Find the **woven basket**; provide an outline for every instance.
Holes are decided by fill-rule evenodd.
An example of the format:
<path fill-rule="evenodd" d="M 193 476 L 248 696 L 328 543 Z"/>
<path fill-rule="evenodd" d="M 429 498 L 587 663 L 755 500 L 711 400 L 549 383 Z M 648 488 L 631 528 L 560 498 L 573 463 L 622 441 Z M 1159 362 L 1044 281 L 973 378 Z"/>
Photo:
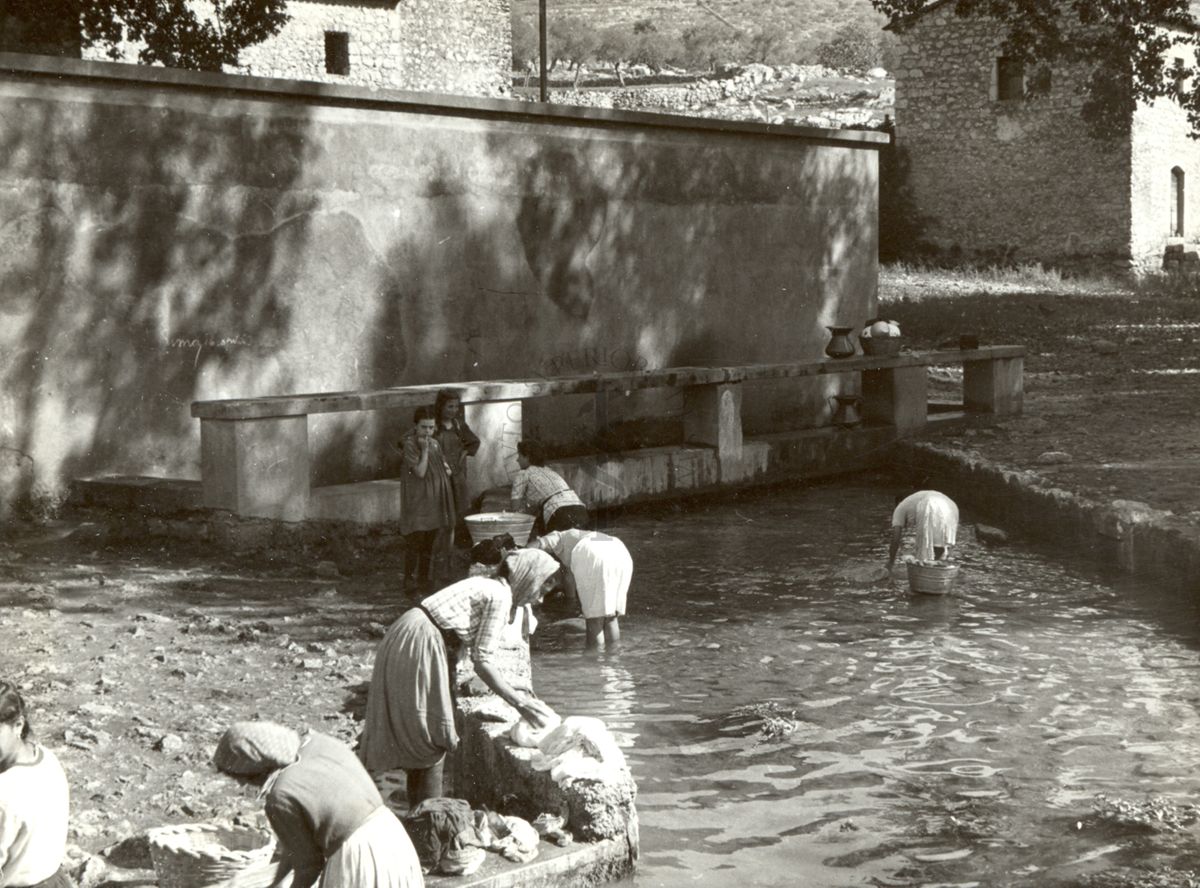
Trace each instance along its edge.
<path fill-rule="evenodd" d="M 933 566 L 923 565 L 909 562 L 907 566 L 907 570 L 910 589 L 915 593 L 942 595 L 948 593 L 953 588 L 959 572 L 959 566 L 951 564 Z"/>
<path fill-rule="evenodd" d="M 484 512 L 464 517 L 465 522 L 474 544 L 504 533 L 510 534 L 517 546 L 523 546 L 527 543 L 536 518 L 527 514 L 515 512 Z"/>
<path fill-rule="evenodd" d="M 899 354 L 902 346 L 902 337 L 883 337 L 859 336 L 860 344 L 865 355 L 890 357 Z"/>
<path fill-rule="evenodd" d="M 241 888 L 267 888 L 273 883 L 276 867 L 274 863 L 275 841 L 271 834 L 257 829 L 200 823 L 167 826 L 148 830 L 150 852 L 160 888 L 200 888 L 222 882 L 238 874 Z"/>

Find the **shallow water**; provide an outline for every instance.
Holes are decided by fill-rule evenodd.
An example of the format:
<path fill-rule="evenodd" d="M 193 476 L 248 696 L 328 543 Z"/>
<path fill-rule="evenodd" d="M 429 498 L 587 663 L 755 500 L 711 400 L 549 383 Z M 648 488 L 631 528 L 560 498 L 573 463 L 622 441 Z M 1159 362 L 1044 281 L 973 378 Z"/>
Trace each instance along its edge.
<path fill-rule="evenodd" d="M 1097 793 L 1139 802 L 1160 795 L 1182 803 L 1200 797 L 1196 702 L 1200 697 L 1200 641 L 1195 602 L 1182 593 L 1118 577 L 1071 553 L 978 545 L 968 525 L 960 535 L 958 587 L 950 597 L 912 595 L 903 579 L 855 584 L 843 571 L 885 563 L 891 490 L 841 486 L 777 490 L 693 513 L 632 515 L 607 528 L 624 539 L 635 557 L 635 573 L 621 651 L 601 656 L 581 654 L 582 636 L 568 623 L 543 625 L 535 642 L 534 667 L 538 693 L 564 714 L 600 715 L 618 735 L 637 781 L 642 843 L 637 886 L 752 885 L 1066 885 L 1083 875 L 1116 866 L 1200 862 L 1193 843 L 1166 843 L 1092 817 Z M 763 737 L 761 720 L 737 708 L 770 702 L 799 722 L 793 734 L 774 741 Z"/>

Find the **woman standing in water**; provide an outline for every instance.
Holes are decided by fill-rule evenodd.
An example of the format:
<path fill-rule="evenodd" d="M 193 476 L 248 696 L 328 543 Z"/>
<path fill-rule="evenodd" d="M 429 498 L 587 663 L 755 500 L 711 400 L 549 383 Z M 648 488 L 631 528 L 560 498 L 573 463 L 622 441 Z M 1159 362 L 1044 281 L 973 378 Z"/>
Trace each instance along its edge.
<path fill-rule="evenodd" d="M 74 888 L 71 879 L 62 869 L 68 828 L 69 790 L 65 775 L 54 753 L 31 739 L 32 730 L 25 702 L 13 684 L 0 681 L 0 886 L 18 888 Z"/>
<path fill-rule="evenodd" d="M 632 558 L 626 546 L 618 539 L 601 532 L 582 529 L 571 529 L 547 533 L 531 544 L 551 554 L 560 562 L 576 591 L 586 627 L 586 647 L 598 647 L 602 639 L 611 647 L 620 640 L 619 617 L 625 614 L 627 595 L 633 572 Z"/>
<path fill-rule="evenodd" d="M 537 604 L 550 589 L 559 566 L 546 552 L 525 548 L 506 557 L 493 576 L 472 576 L 450 585 L 405 613 L 389 628 L 377 651 L 367 701 L 365 724 L 359 754 L 367 769 L 375 774 L 400 768 L 406 771 L 408 805 L 443 795 L 443 757 L 457 746 L 454 699 L 455 666 L 460 645 L 468 644 L 476 674 L 490 689 L 535 726 L 543 726 L 548 709 L 536 698 L 518 693 L 501 675 L 494 659 L 506 626 L 526 604 Z"/>
<path fill-rule="evenodd" d="M 454 389 L 444 389 L 438 392 L 434 407 L 436 425 L 434 434 L 449 468 L 456 514 L 455 537 L 460 540 L 469 540 L 464 519 L 470 510 L 467 488 L 467 458 L 475 456 L 480 447 L 481 441 L 468 426 L 462 414 L 461 396 Z"/>

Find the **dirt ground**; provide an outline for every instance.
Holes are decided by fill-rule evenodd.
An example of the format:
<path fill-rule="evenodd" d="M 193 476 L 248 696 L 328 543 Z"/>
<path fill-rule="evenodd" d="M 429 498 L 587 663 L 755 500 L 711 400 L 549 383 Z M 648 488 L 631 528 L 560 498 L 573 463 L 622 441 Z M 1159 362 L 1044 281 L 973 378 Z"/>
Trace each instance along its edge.
<path fill-rule="evenodd" d="M 111 547 L 87 525 L 64 521 L 4 528 L 0 546 L 0 676 L 16 682 L 32 704 L 35 732 L 59 752 L 73 790 L 71 840 L 92 853 L 162 824 L 219 819 L 261 823 L 261 803 L 212 770 L 207 761 L 220 733 L 230 721 L 247 718 L 277 719 L 352 740 L 356 735 L 374 648 L 385 627 L 408 604 L 395 589 L 394 576 L 377 558 L 327 562 L 293 558 L 234 558 L 179 544 Z M 942 292 L 935 296 L 883 294 L 881 314 L 898 322 L 912 348 L 944 347 L 963 333 L 976 333 L 983 344 L 1026 344 L 1026 414 L 959 434 L 951 441 L 1003 465 L 1036 470 L 1062 487 L 1100 499 L 1134 499 L 1200 522 L 1200 417 L 1196 397 L 1200 360 L 1193 339 L 1200 330 L 1200 300 L 1123 295 L 1071 296 L 1021 292 L 977 294 Z M 87 883 L 148 881 L 145 845 L 125 844 L 106 864 L 92 860 Z M 952 400 L 961 381 L 948 371 L 933 390 Z"/>
<path fill-rule="evenodd" d="M 1200 300 L 1130 295 L 1071 296 L 1021 293 L 941 294 L 924 298 L 881 298 L 881 314 L 897 321 L 912 348 L 953 347 L 961 333 L 975 333 L 983 344 L 1023 344 L 1029 349 L 1025 364 L 1025 414 L 950 438 L 955 445 L 1008 467 L 1034 470 L 1059 487 L 1102 501 L 1134 499 L 1200 523 L 1200 352 L 1194 340 L 1200 335 Z M 946 372 L 931 390 L 950 399 L 961 392 L 961 372 Z"/>

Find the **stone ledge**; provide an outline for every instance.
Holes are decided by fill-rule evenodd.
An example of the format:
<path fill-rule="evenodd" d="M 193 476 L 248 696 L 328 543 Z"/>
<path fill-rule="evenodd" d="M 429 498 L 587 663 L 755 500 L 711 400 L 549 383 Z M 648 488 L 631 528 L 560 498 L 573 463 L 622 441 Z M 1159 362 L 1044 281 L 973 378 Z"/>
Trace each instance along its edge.
<path fill-rule="evenodd" d="M 854 149 L 879 150 L 890 138 L 877 132 L 790 126 L 576 106 L 533 103 L 509 99 L 491 99 L 307 81 L 189 71 L 160 67 L 0 52 L 0 72 L 30 79 L 49 79 L 62 83 L 82 79 L 206 93 L 225 98 L 265 97 L 332 106 L 365 107 L 395 112 L 509 119 L 561 126 L 619 126 L 657 130 L 681 130 L 701 133 L 763 136 L 795 143 L 829 144 Z"/>
<path fill-rule="evenodd" d="M 1169 513 L 1124 499 L 1105 504 L 1055 486 L 1034 471 L 1008 469 L 976 455 L 934 443 L 902 442 L 896 448 L 896 461 L 933 477 L 941 489 L 991 516 L 1034 536 L 1042 535 L 1051 542 L 1069 541 L 1084 544 L 1127 573 L 1191 583 L 1200 578 L 1200 530 Z"/>

